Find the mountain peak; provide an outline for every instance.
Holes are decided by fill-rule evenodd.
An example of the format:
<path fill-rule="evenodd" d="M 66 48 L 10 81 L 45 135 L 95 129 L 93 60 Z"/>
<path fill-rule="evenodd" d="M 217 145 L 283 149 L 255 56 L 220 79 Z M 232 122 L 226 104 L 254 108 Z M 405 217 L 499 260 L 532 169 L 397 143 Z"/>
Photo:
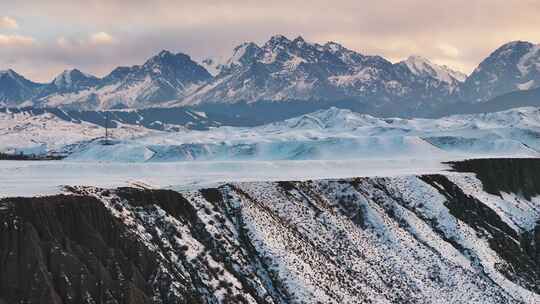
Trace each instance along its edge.
<path fill-rule="evenodd" d="M 10 68 L 6 70 L 0 71 L 0 106 L 19 106 L 23 102 L 31 98 L 37 91 L 41 85 L 33 82 L 27 79 Z"/>
<path fill-rule="evenodd" d="M 96 78 L 95 76 L 85 73 L 76 68 L 72 68 L 74 69 L 67 69 L 57 76 L 57 78 L 63 76 L 72 75 L 83 76 L 87 78 Z"/>
<path fill-rule="evenodd" d="M 175 55 L 171 52 L 167 50 L 163 50 L 158 53 L 157 57 L 163 58 L 164 57 L 173 56 Z"/>
<path fill-rule="evenodd" d="M 501 95 L 517 90 L 522 90 L 536 88 L 540 83 L 540 46 L 527 41 L 512 41 L 502 45 L 494 51 L 478 65 L 469 78 L 465 86 L 465 92 L 469 95 L 469 99 L 474 102 L 482 102 Z"/>
<path fill-rule="evenodd" d="M 290 44 L 292 42 L 288 38 L 282 35 L 274 35 L 265 43 L 264 47 L 267 48 L 273 48 L 277 46 L 286 45 Z"/>
<path fill-rule="evenodd" d="M 431 62 L 428 58 L 418 55 L 411 55 L 404 61 L 409 62 L 418 62 L 427 63 L 431 64 Z"/>
<path fill-rule="evenodd" d="M 293 44 L 299 45 L 303 45 L 305 42 L 306 44 L 306 42 L 302 36 L 300 36 L 296 37 L 293 41 L 292 40 Z"/>
<path fill-rule="evenodd" d="M 147 60 L 144 65 L 149 66 L 147 65 L 152 65 L 156 64 L 165 65 L 173 64 L 179 62 L 186 62 L 191 61 L 191 57 L 190 56 L 183 53 L 174 53 L 170 51 L 166 50 L 162 50 L 157 54 Z"/>
<path fill-rule="evenodd" d="M 15 71 L 11 69 L 6 69 L 8 70 L 0 70 L 0 76 L 7 75 L 10 77 L 16 77 L 14 76 L 18 75 Z"/>
<path fill-rule="evenodd" d="M 205 78 L 210 77 L 205 69 L 197 63 L 192 60 L 190 56 L 180 52 L 178 53 L 173 53 L 167 50 L 162 50 L 156 55 L 147 60 L 142 67 L 143 74 L 149 72 L 156 75 L 160 75 L 163 73 L 171 73 L 168 77 L 179 77 L 179 75 L 183 75 L 189 78 L 187 74 L 193 73 Z M 135 66 L 135 74 L 137 69 Z"/>
<path fill-rule="evenodd" d="M 233 49 L 233 53 L 236 53 L 234 54 L 244 51 L 242 50 L 253 49 L 258 49 L 259 47 L 258 45 L 252 42 L 245 42 L 237 46 Z"/>
<path fill-rule="evenodd" d="M 524 48 L 531 47 L 535 44 L 527 41 L 518 40 L 514 41 L 511 41 L 500 46 L 495 52 L 497 52 L 497 50 L 503 50 L 517 48 Z"/>
<path fill-rule="evenodd" d="M 290 41 L 286 36 L 279 34 L 272 36 L 269 40 L 269 42 L 290 42 Z"/>
<path fill-rule="evenodd" d="M 190 69 L 195 65 L 199 65 L 191 59 L 191 57 L 183 53 L 173 53 L 167 50 L 163 50 L 156 55 L 147 60 L 142 66 L 141 68 L 146 71 L 151 71 L 152 74 L 162 74 L 165 70 L 172 71 L 181 71 L 186 68 Z M 199 68 L 193 68 L 197 70 L 201 69 L 205 69 L 201 66 L 197 67 Z M 135 66 L 134 71 L 139 67 Z"/>
<path fill-rule="evenodd" d="M 84 73 L 79 70 L 75 68 L 76 69 L 69 69 L 65 70 L 54 79 L 52 83 L 58 88 L 69 89 L 76 89 L 85 88 L 93 85 L 97 83 L 98 78 L 90 74 Z"/>
<path fill-rule="evenodd" d="M 260 47 L 256 44 L 252 42 L 245 42 L 235 47 L 233 51 L 233 55 L 228 59 L 224 67 L 228 68 L 232 68 L 234 66 L 241 66 L 249 62 L 261 51 Z"/>
<path fill-rule="evenodd" d="M 333 53 L 339 52 L 346 49 L 345 47 L 338 43 L 336 42 L 330 41 L 324 44 L 324 48 L 330 52 Z"/>
<path fill-rule="evenodd" d="M 422 73 L 426 72 L 427 69 L 431 69 L 437 65 L 431 62 L 428 58 L 418 55 L 412 55 L 402 62 L 409 68 L 409 70 L 414 73 L 413 74 L 417 75 L 421 75 Z"/>
<path fill-rule="evenodd" d="M 156 55 L 150 58 L 146 63 L 165 62 L 165 63 L 175 59 L 175 58 L 182 57 L 190 57 L 186 55 L 181 53 L 179 53 L 175 54 L 167 50 L 162 50 Z"/>
<path fill-rule="evenodd" d="M 418 76 L 427 76 L 432 77 L 440 81 L 448 83 L 452 83 L 457 80 L 457 81 L 462 82 L 466 80 L 466 75 L 458 71 L 453 70 L 446 66 L 436 64 L 427 58 L 417 55 L 410 55 L 406 60 L 401 62 L 403 64 L 414 74 Z"/>
<path fill-rule="evenodd" d="M 5 70 L 0 70 L 0 78 L 4 79 L 8 79 L 11 81 L 22 82 L 27 83 L 31 86 L 40 85 L 27 79 L 22 75 L 18 73 L 12 69 L 7 69 Z"/>
<path fill-rule="evenodd" d="M 502 60 L 516 61 L 521 57 L 532 50 L 535 46 L 533 43 L 525 41 L 512 41 L 502 45 L 490 54 L 490 56 L 483 61 L 490 65 L 493 61 Z"/>

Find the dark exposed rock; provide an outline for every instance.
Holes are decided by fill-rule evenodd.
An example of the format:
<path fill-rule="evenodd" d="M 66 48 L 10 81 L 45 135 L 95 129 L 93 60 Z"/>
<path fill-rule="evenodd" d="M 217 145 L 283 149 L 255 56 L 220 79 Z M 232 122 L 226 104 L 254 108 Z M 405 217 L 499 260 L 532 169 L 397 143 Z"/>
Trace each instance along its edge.
<path fill-rule="evenodd" d="M 208 201 L 216 204 L 221 202 L 223 201 L 223 197 L 221 193 L 218 189 L 212 188 L 208 188 L 204 189 L 201 189 L 200 191 L 204 198 Z"/>
<path fill-rule="evenodd" d="M 158 303 L 167 301 L 167 289 L 157 290 L 151 284 L 151 279 L 158 275 L 158 266 L 156 258 L 152 252 L 134 238 L 132 234 L 95 198 L 83 196 L 60 196 L 37 198 L 19 198 L 3 200 L 1 204 L 10 208 L 0 214 L 0 220 L 3 224 L 0 228 L 0 297 L 9 303 L 21 302 L 34 303 Z M 182 302 L 178 297 L 175 301 Z"/>
<path fill-rule="evenodd" d="M 459 172 L 470 172 L 475 173 L 482 182 L 485 191 L 492 194 L 498 195 L 502 192 L 521 194 L 528 200 L 533 196 L 540 194 L 540 159 L 534 158 L 525 158 L 521 159 L 515 158 L 507 159 L 475 159 L 449 163 L 453 169 Z"/>

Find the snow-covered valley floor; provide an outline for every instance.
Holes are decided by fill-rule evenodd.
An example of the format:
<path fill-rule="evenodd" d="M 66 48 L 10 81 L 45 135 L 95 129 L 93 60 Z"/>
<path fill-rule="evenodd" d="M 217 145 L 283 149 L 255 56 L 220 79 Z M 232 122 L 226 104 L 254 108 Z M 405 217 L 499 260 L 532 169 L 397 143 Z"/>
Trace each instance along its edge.
<path fill-rule="evenodd" d="M 150 188 L 163 188 L 179 190 L 209 186 L 226 182 L 292 180 L 428 174 L 440 172 L 448 168 L 441 162 L 471 158 L 524 157 L 540 157 L 540 109 L 531 107 L 515 109 L 496 113 L 451 116 L 438 119 L 416 119 L 380 118 L 335 108 L 323 110 L 282 121 L 256 127 L 218 127 L 207 130 L 191 130 L 182 126 L 166 126 L 160 131 L 118 121 L 108 145 L 103 142 L 104 128 L 93 123 L 67 120 L 49 113 L 37 114 L 30 112 L 0 113 L 0 153 L 48 155 L 61 155 L 66 158 L 62 161 L 27 162 L 0 161 L 0 196 L 27 196 L 59 193 L 62 185 L 80 185 L 110 187 L 137 185 Z"/>
<path fill-rule="evenodd" d="M 59 193 L 64 185 L 83 185 L 110 188 L 126 186 L 136 186 L 180 190 L 212 186 L 226 182 L 296 180 L 380 176 L 394 176 L 437 173 L 448 170 L 448 166 L 442 163 L 443 159 L 404 159 L 380 160 L 304 160 L 264 161 L 213 161 L 129 163 L 113 162 L 36 161 L 0 161 L 0 197 L 47 195 Z"/>
<path fill-rule="evenodd" d="M 236 127 L 224 126 L 202 130 L 191 130 L 182 126 L 163 126 L 162 130 L 149 129 L 142 126 L 117 122 L 117 127 L 113 129 L 110 145 L 103 145 L 104 128 L 94 123 L 67 121 L 50 114 L 35 115 L 31 113 L 0 113 L 0 152 L 46 155 L 63 155 L 70 161 L 96 162 L 100 161 L 133 163 L 152 162 L 207 161 L 247 161 L 305 160 L 398 159 L 454 159 L 486 157 L 521 156 L 540 157 L 540 109 L 530 107 L 495 113 L 451 116 L 438 119 L 416 119 L 380 118 L 335 108 L 323 110 L 282 121 L 256 127 Z"/>

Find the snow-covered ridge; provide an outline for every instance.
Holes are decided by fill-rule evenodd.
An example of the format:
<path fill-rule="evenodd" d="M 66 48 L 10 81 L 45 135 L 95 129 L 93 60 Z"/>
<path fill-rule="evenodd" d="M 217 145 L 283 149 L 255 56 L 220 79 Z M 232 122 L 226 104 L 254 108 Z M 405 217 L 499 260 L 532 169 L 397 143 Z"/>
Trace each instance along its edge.
<path fill-rule="evenodd" d="M 94 81 L 95 82 L 98 78 L 92 75 L 82 72 L 77 69 L 73 69 L 71 70 L 65 70 L 53 80 L 53 84 L 58 88 L 72 88 L 80 83 L 84 84 L 90 82 Z"/>
<path fill-rule="evenodd" d="M 82 295 L 91 303 L 107 294 L 107 298 L 121 301 L 127 288 L 141 298 L 147 297 L 165 303 L 201 302 L 206 303 L 364 303 L 368 301 L 383 303 L 538 303 L 540 299 L 538 245 L 535 240 L 540 233 L 539 160 L 519 160 L 497 159 L 468 162 L 476 169 L 469 173 L 455 172 L 438 174 L 295 181 L 232 182 L 216 187 L 179 191 L 158 190 L 143 182 L 133 183 L 131 188 L 107 189 L 88 186 L 65 187 L 63 195 L 49 197 L 0 199 L 0 239 L 4 240 L 0 253 L 20 260 L 5 267 L 10 275 L 0 285 L 8 283 L 25 292 L 5 293 L 1 296 L 9 302 L 33 302 L 42 295 L 30 291 L 46 288 L 63 300 Z M 67 267 L 58 267 L 48 261 L 48 255 L 34 253 L 50 251 L 50 242 L 71 244 L 56 247 L 51 259 Z M 35 276 L 39 268 L 41 280 L 19 281 L 12 277 Z M 493 167 L 514 178 L 500 178 L 490 172 Z M 97 275 L 92 266 L 97 264 L 101 266 Z M 74 284 L 82 279 L 90 284 Z M 102 282 L 94 278 L 103 274 Z M 525 185 L 516 181 L 531 181 Z"/>
<path fill-rule="evenodd" d="M 272 128 L 313 129 L 352 130 L 360 128 L 373 128 L 380 127 L 401 129 L 411 131 L 423 132 L 436 131 L 448 131 L 466 129 L 486 129 L 509 128 L 521 128 L 525 129 L 534 128 L 540 128 L 540 108 L 531 107 L 519 108 L 500 112 L 479 114 L 456 115 L 445 117 L 438 119 L 426 119 L 416 118 L 412 119 L 394 118 L 379 118 L 364 114 L 357 113 L 346 109 L 341 109 L 333 107 L 327 110 L 322 110 L 309 114 L 304 115 L 281 122 L 274 123 L 260 128 Z"/>
<path fill-rule="evenodd" d="M 463 82 L 467 79 L 467 75 L 458 71 L 453 70 L 446 66 L 443 66 L 432 63 L 429 59 L 420 56 L 414 55 L 409 57 L 404 61 L 402 61 L 415 75 L 420 76 L 428 76 L 432 77 L 441 81 L 441 82 L 452 83 L 456 81 Z"/>
<path fill-rule="evenodd" d="M 67 151 L 69 160 L 93 161 L 98 160 L 140 162 L 155 161 L 217 160 L 224 161 L 229 160 L 352 159 L 415 159 L 420 155 L 434 159 L 453 159 L 462 157 L 507 156 L 538 156 L 540 149 L 540 109 L 531 107 L 515 109 L 496 113 L 451 116 L 438 119 L 379 118 L 342 109 L 330 108 L 283 121 L 255 127 L 216 127 L 205 131 L 161 125 L 162 131 L 151 130 L 138 125 L 119 123 L 120 127 L 112 130 L 116 145 L 104 146 L 94 140 L 104 135 L 103 127 L 87 122 L 79 123 L 64 121 L 53 115 L 26 116 L 21 114 L 0 113 L 0 133 L 1 151 L 38 151 L 42 153 Z M 203 115 L 194 113 L 199 118 L 204 119 Z"/>
<path fill-rule="evenodd" d="M 16 73 L 11 69 L 6 69 L 8 70 L 0 70 L 0 76 L 8 75 L 9 76 L 14 77 L 12 76 Z"/>

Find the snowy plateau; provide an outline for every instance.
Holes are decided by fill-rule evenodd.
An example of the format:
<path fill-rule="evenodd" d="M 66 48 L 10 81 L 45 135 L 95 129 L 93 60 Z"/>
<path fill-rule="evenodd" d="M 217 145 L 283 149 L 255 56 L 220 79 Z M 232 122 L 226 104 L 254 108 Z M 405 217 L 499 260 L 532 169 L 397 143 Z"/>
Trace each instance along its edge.
<path fill-rule="evenodd" d="M 112 134 L 105 145 L 105 129 L 100 125 L 84 121 L 69 121 L 47 112 L 37 114 L 30 112 L 0 113 L 0 152 L 12 155 L 63 156 L 63 161 L 4 161 L 0 163 L 0 196 L 24 196 L 32 194 L 56 194 L 61 185 L 98 185 L 102 187 L 128 186 L 137 180 L 161 188 L 177 189 L 206 186 L 228 181 L 246 181 L 308 179 L 425 173 L 432 173 L 447 169 L 441 162 L 470 158 L 507 157 L 538 157 L 540 149 L 540 109 L 530 107 L 486 114 L 458 115 L 435 119 L 379 118 L 342 109 L 332 108 L 257 127 L 212 127 L 207 130 L 192 130 L 179 125 L 163 125 L 162 130 L 151 129 L 140 125 L 111 121 L 116 126 L 108 131 Z M 196 117 L 204 120 L 205 114 L 199 112 Z"/>
<path fill-rule="evenodd" d="M 540 162 L 536 159 L 485 159 L 452 163 L 453 172 L 382 177 L 270 182 L 232 182 L 215 187 L 178 191 L 154 190 L 147 187 L 107 189 L 94 187 L 65 187 L 61 195 L 0 199 L 0 301 L 7 303 L 392 303 L 539 303 L 540 221 Z"/>

